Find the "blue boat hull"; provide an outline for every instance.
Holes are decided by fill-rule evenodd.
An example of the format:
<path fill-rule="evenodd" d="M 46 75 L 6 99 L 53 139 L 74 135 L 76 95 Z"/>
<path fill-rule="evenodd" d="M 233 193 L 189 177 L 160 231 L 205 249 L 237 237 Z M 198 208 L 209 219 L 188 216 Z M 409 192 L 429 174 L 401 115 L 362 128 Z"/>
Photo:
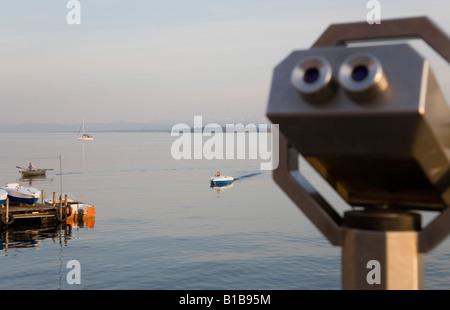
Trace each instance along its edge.
<path fill-rule="evenodd" d="M 229 184 L 233 183 L 233 180 L 229 181 L 211 181 L 211 186 L 217 186 L 217 187 L 229 185 Z"/>
<path fill-rule="evenodd" d="M 22 203 L 29 204 L 33 204 L 37 202 L 39 198 L 38 197 L 34 198 L 22 198 L 16 197 L 9 195 L 8 194 L 9 199 L 11 202 Z"/>
<path fill-rule="evenodd" d="M 0 199 L 0 205 L 6 204 L 6 199 Z"/>

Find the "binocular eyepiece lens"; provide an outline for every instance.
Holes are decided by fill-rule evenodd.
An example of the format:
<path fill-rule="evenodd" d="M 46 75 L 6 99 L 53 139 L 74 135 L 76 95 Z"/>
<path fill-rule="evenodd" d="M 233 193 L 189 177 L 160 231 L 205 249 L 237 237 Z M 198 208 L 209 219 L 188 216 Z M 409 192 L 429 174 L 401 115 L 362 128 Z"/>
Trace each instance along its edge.
<path fill-rule="evenodd" d="M 311 68 L 307 70 L 306 71 L 303 78 L 304 78 L 304 81 L 309 84 L 310 83 L 312 83 L 316 82 L 319 77 L 320 74 L 318 69 L 316 68 Z"/>
<path fill-rule="evenodd" d="M 325 101 L 331 97 L 335 92 L 336 86 L 335 88 L 336 83 L 332 79 L 332 68 L 328 61 L 324 58 L 319 56 L 310 56 L 299 61 L 294 68 L 291 74 L 291 84 L 302 96 L 307 102 L 316 102 Z"/>
<path fill-rule="evenodd" d="M 359 65 L 354 68 L 352 72 L 352 79 L 357 82 L 363 81 L 363 80 L 367 78 L 368 74 L 368 70 L 366 66 L 362 65 Z"/>
<path fill-rule="evenodd" d="M 383 70 L 381 63 L 373 55 L 366 53 L 358 54 L 348 57 L 340 67 L 338 80 L 340 84 L 351 98 L 357 101 L 366 101 L 374 99 L 385 91 L 388 87 L 388 82 Z"/>

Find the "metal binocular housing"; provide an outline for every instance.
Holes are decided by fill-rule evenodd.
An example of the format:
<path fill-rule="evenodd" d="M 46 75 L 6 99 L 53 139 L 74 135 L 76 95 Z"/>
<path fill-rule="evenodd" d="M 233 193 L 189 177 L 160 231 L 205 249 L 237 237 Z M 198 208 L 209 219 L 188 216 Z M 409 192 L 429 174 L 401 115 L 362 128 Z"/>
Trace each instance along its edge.
<path fill-rule="evenodd" d="M 276 68 L 268 114 L 272 122 L 279 124 L 280 130 L 289 141 L 305 158 L 336 190 L 351 206 L 373 206 L 382 205 L 404 207 L 415 209 L 441 209 L 450 203 L 450 111 L 428 62 L 408 45 L 398 45 L 348 48 L 344 47 L 316 48 L 305 51 L 294 52 Z"/>
<path fill-rule="evenodd" d="M 380 211 L 387 218 L 416 210 L 427 210 L 440 212 L 445 218 L 438 219 L 420 235 L 420 251 L 428 251 L 450 232 L 450 228 L 441 229 L 450 217 L 450 109 L 427 59 L 417 52 L 408 44 L 396 44 L 349 47 L 345 43 L 354 40 L 421 38 L 446 59 L 450 62 L 450 39 L 426 17 L 382 21 L 381 25 L 370 25 L 366 23 L 355 23 L 331 25 L 310 49 L 294 51 L 278 64 L 274 69 L 267 111 L 267 116 L 272 123 L 280 125 L 280 166 L 274 172 L 274 179 L 290 197 L 308 216 L 333 244 L 341 244 L 340 228 L 348 222 L 354 227 L 365 221 L 365 228 L 371 229 L 370 224 Z M 298 154 L 302 155 L 337 193 L 352 207 L 360 207 L 364 212 L 355 218 L 352 210 L 342 219 L 324 199 L 303 179 L 292 173 L 298 169 Z M 407 227 L 380 226 L 374 230 L 422 230 L 420 217 L 410 216 Z"/>

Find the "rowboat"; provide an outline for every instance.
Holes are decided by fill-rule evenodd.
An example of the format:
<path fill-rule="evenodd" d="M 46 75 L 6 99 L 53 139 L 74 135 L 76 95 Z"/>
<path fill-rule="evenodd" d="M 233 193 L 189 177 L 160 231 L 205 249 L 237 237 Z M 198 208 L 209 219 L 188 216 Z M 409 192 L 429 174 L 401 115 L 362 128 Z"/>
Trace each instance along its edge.
<path fill-rule="evenodd" d="M 35 170 L 23 170 L 19 171 L 22 176 L 25 177 L 41 176 L 46 175 L 46 171 L 52 169 L 37 169 Z"/>
<path fill-rule="evenodd" d="M 30 204 L 34 204 L 39 199 L 41 195 L 41 191 L 35 188 L 31 187 L 25 187 L 21 186 L 17 183 L 7 183 L 6 186 L 2 186 L 1 189 L 7 192 L 9 200 L 12 202 Z"/>
<path fill-rule="evenodd" d="M 15 167 L 23 170 L 19 171 L 23 178 L 24 177 L 28 177 L 41 176 L 46 175 L 46 171 L 52 170 L 54 169 L 30 169 L 18 166 Z"/>
<path fill-rule="evenodd" d="M 214 176 L 210 178 L 211 187 L 212 186 L 218 187 L 223 186 L 225 186 L 231 184 L 234 180 L 234 178 L 229 176 Z"/>

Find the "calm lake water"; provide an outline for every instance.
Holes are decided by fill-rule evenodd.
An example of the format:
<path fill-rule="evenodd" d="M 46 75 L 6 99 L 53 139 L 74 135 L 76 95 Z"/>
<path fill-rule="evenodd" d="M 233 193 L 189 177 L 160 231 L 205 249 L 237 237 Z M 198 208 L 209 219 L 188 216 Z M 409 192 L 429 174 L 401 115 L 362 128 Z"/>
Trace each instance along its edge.
<path fill-rule="evenodd" d="M 171 155 L 171 145 L 176 138 L 167 133 L 95 133 L 95 142 L 78 142 L 73 133 L 0 133 L 0 183 L 15 182 L 44 189 L 48 196 L 61 190 L 72 198 L 93 204 L 96 210 L 95 222 L 71 227 L 46 227 L 32 226 L 2 231 L 0 235 L 0 289 L 89 289 L 150 290 L 163 289 L 200 290 L 219 289 L 234 290 L 247 289 L 300 290 L 341 288 L 341 248 L 332 246 L 328 242 L 274 183 L 270 171 L 260 171 L 260 160 L 174 160 Z M 450 289 L 450 239 L 446 241 L 426 256 L 426 289 Z M 44 179 L 22 180 L 16 166 L 26 166 L 30 161 L 40 168 L 53 168 Z M 233 186 L 219 191 L 209 187 L 209 178 L 217 171 L 237 178 Z M 81 285 L 69 285 L 65 279 L 69 271 L 67 264 L 72 259 L 81 263 Z M 63 174 L 62 185 L 59 176 L 60 154 Z"/>

